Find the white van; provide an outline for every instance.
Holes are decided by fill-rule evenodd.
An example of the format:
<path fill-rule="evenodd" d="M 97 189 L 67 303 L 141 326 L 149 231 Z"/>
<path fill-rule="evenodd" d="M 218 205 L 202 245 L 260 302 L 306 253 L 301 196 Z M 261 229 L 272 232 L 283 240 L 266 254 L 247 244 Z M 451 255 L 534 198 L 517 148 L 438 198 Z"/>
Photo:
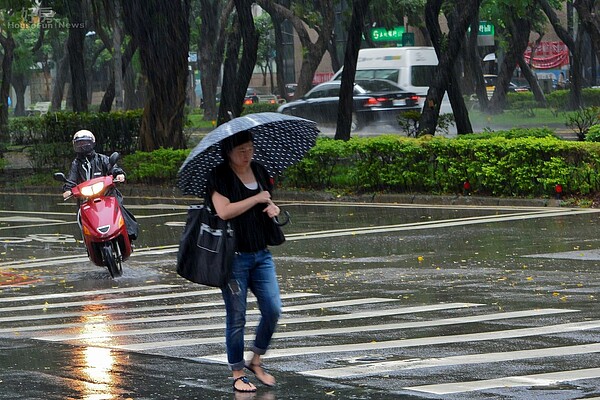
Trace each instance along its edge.
<path fill-rule="evenodd" d="M 378 48 L 360 49 L 358 55 L 355 79 L 370 79 L 374 78 L 387 79 L 395 82 L 405 90 L 416 93 L 421 99 L 420 105 L 422 106 L 431 82 L 433 81 L 438 61 L 434 47 L 396 47 L 394 48 Z M 452 112 L 446 93 L 442 102 L 441 113 Z M 341 79 L 341 69 L 332 76 L 332 81 Z"/>

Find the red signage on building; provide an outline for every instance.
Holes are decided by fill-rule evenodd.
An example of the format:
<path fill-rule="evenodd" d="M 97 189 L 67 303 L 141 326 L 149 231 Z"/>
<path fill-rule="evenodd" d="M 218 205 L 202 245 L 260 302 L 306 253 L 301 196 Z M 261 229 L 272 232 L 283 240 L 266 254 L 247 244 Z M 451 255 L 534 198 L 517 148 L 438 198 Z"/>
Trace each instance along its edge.
<path fill-rule="evenodd" d="M 526 62 L 536 69 L 555 69 L 569 64 L 569 51 L 567 46 L 562 42 L 542 42 L 535 48 L 533 60 L 531 58 L 532 48 L 530 44 L 524 54 Z"/>
<path fill-rule="evenodd" d="M 312 83 L 315 85 L 329 81 L 333 77 L 334 73 L 330 72 L 325 72 L 327 73 L 315 73 Z"/>

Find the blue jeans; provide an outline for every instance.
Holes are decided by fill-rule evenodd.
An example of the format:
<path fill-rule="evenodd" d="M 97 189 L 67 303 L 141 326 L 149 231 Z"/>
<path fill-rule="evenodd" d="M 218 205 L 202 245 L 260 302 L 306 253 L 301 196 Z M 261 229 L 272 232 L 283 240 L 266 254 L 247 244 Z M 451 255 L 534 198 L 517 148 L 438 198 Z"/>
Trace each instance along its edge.
<path fill-rule="evenodd" d="M 228 362 L 231 370 L 241 370 L 245 367 L 244 352 L 244 332 L 246 320 L 247 298 L 248 288 L 252 291 L 257 299 L 261 317 L 259 324 L 256 330 L 256 335 L 252 351 L 257 354 L 264 355 L 274 334 L 281 311 L 282 306 L 272 253 L 267 249 L 252 253 L 235 253 L 232 268 L 232 277 L 227 285 L 222 290 L 226 311 L 226 342 Z"/>

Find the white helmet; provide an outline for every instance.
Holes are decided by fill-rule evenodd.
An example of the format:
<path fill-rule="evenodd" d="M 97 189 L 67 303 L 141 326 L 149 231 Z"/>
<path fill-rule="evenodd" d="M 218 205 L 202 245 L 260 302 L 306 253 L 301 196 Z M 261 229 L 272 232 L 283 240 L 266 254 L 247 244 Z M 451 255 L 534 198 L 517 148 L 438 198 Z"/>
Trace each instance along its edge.
<path fill-rule="evenodd" d="M 74 150 L 77 154 L 81 154 L 86 155 L 92 152 L 95 146 L 95 137 L 91 131 L 87 130 L 79 130 L 74 134 L 73 139 L 73 146 Z"/>

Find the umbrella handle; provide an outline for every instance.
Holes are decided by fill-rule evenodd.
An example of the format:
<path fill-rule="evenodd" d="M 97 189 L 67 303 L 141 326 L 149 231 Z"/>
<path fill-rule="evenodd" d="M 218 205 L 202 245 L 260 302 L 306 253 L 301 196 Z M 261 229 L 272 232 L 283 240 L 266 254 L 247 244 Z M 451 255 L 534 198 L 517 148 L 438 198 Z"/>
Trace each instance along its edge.
<path fill-rule="evenodd" d="M 285 221 L 281 222 L 280 222 L 278 217 L 276 216 L 272 218 L 273 222 L 277 225 L 279 226 L 283 226 L 291 222 L 290 215 L 287 211 L 283 211 L 283 212 L 286 217 Z"/>

